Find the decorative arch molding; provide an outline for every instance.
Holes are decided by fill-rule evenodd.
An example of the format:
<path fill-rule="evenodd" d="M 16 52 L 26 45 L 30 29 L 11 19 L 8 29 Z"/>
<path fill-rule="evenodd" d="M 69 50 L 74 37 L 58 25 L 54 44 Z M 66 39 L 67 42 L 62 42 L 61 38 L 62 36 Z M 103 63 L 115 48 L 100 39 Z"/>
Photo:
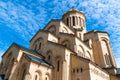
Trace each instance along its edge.
<path fill-rule="evenodd" d="M 111 66 L 112 64 L 111 59 L 110 55 L 111 56 L 110 52 L 110 48 L 109 41 L 107 38 L 102 38 L 101 41 L 103 51 L 104 49 L 103 54 L 103 58 L 105 62 L 106 66 Z"/>
<path fill-rule="evenodd" d="M 80 56 L 85 57 L 85 51 L 83 47 L 84 46 L 79 45 L 78 52 L 78 53 Z"/>
<path fill-rule="evenodd" d="M 104 46 L 104 50 L 106 48 L 108 50 L 108 54 L 110 52 L 109 45 L 108 41 L 106 39 L 102 39 L 101 42 L 103 48 Z"/>
<path fill-rule="evenodd" d="M 40 70 L 36 70 L 35 73 L 38 73 L 41 77 L 42 75 L 42 74 Z"/>
<path fill-rule="evenodd" d="M 34 41 L 33 46 L 36 42 L 43 41 L 45 40 L 41 37 L 38 38 Z"/>
<path fill-rule="evenodd" d="M 104 37 L 101 37 L 101 40 L 109 41 L 110 40 Z"/>
<path fill-rule="evenodd" d="M 66 32 L 67 34 L 68 31 L 66 27 L 63 27 L 62 32 Z"/>
<path fill-rule="evenodd" d="M 66 39 L 67 40 L 64 40 L 60 43 L 66 47 L 70 47 L 70 41 Z"/>
<path fill-rule="evenodd" d="M 86 58 L 90 59 L 91 61 L 92 59 L 92 57 L 89 51 L 87 51 Z"/>
<path fill-rule="evenodd" d="M 56 26 L 54 25 L 52 25 L 48 27 L 47 30 L 51 32 L 51 33 L 55 35 L 56 33 Z"/>

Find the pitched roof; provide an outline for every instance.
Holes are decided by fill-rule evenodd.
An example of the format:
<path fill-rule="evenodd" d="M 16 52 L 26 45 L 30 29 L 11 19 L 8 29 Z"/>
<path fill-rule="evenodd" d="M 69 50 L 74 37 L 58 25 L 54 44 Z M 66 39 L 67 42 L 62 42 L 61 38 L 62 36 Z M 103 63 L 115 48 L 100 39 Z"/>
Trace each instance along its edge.
<path fill-rule="evenodd" d="M 12 43 L 23 49 L 34 54 L 39 55 L 43 57 L 45 57 L 43 55 L 34 50 L 29 49 L 23 46 L 16 43 Z"/>
<path fill-rule="evenodd" d="M 30 55 L 26 53 L 23 54 L 31 60 L 44 65 L 46 66 L 53 67 L 51 64 L 46 61 L 42 59 L 37 58 L 37 57 Z"/>
<path fill-rule="evenodd" d="M 11 43 L 13 44 L 9 47 L 5 53 L 13 46 L 17 46 L 19 48 L 31 53 L 38 56 L 44 57 L 42 54 L 35 51 L 27 48 L 21 45 L 16 43 Z M 5 55 L 4 53 L 3 56 Z"/>

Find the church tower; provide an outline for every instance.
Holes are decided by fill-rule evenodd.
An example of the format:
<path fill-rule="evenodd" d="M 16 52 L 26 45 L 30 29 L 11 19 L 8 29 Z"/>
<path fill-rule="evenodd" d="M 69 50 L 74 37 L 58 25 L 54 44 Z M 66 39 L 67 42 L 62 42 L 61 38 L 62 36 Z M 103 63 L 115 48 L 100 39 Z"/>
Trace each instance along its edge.
<path fill-rule="evenodd" d="M 84 38 L 83 34 L 84 35 L 85 32 L 86 34 L 86 24 L 85 23 L 86 17 L 84 13 L 80 11 L 73 9 L 71 10 L 67 11 L 69 12 L 64 13 L 64 15 L 62 17 L 62 21 L 70 28 L 74 31 L 75 31 L 76 36 L 80 38 L 82 40 L 84 40 L 83 36 Z"/>

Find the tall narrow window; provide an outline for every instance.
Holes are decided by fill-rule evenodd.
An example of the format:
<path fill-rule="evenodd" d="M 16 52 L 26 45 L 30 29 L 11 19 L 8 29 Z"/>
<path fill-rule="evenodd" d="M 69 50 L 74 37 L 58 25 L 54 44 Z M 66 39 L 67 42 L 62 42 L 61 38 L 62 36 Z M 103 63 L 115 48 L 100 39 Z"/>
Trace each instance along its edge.
<path fill-rule="evenodd" d="M 67 24 L 69 27 L 69 19 L 67 17 Z"/>
<path fill-rule="evenodd" d="M 84 21 L 85 20 L 81 19 L 81 26 L 84 27 Z"/>
<path fill-rule="evenodd" d="M 37 50 L 37 45 L 35 45 L 35 50 Z"/>
<path fill-rule="evenodd" d="M 41 43 L 40 41 L 39 48 L 40 50 L 41 48 Z"/>
<path fill-rule="evenodd" d="M 80 80 L 78 77 L 77 80 Z"/>
<path fill-rule="evenodd" d="M 110 59 L 108 54 L 103 55 L 105 56 L 106 63 L 107 65 L 111 65 Z"/>
<path fill-rule="evenodd" d="M 38 80 L 36 79 L 38 78 L 36 74 L 35 76 L 35 80 Z"/>
<path fill-rule="evenodd" d="M 78 21 L 80 22 L 78 22 L 81 27 L 81 20 L 80 16 Z"/>
<path fill-rule="evenodd" d="M 75 17 L 73 16 L 72 18 L 73 22 L 73 26 L 75 26 Z"/>
<path fill-rule="evenodd" d="M 108 56 L 107 54 L 108 60 L 109 65 L 111 65 L 111 62 L 109 54 Z"/>
<path fill-rule="evenodd" d="M 47 77 L 44 79 L 47 80 Z"/>
<path fill-rule="evenodd" d="M 51 57 L 49 54 L 48 59 L 49 62 L 51 58 Z"/>
<path fill-rule="evenodd" d="M 60 65 L 60 61 L 58 59 L 57 64 L 57 71 L 59 72 Z"/>
<path fill-rule="evenodd" d="M 24 80 L 25 76 L 25 74 L 26 70 L 24 68 L 22 75 L 22 80 Z"/>

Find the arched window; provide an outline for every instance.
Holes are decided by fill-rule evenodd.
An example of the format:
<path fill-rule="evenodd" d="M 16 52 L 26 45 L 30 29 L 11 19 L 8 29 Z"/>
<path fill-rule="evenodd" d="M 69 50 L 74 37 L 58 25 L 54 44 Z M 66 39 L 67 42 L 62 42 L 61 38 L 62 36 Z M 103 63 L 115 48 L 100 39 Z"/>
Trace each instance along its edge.
<path fill-rule="evenodd" d="M 47 50 L 46 56 L 46 60 L 50 63 L 52 63 L 52 51 L 50 49 L 48 52 Z"/>
<path fill-rule="evenodd" d="M 24 68 L 22 75 L 22 80 L 24 80 L 26 72 L 26 70 Z"/>
<path fill-rule="evenodd" d="M 83 72 L 83 68 L 80 68 L 80 71 Z"/>
<path fill-rule="evenodd" d="M 37 43 L 35 46 L 35 50 L 37 50 Z"/>
<path fill-rule="evenodd" d="M 73 26 L 75 26 L 75 17 L 73 16 L 72 18 L 73 22 Z"/>
<path fill-rule="evenodd" d="M 58 73 L 61 69 L 59 68 L 63 67 L 61 65 L 61 58 L 62 57 L 58 56 L 56 58 L 56 70 Z"/>
<path fill-rule="evenodd" d="M 67 17 L 66 22 L 67 20 L 67 24 L 69 27 L 69 19 Z"/>
<path fill-rule="evenodd" d="M 59 73 L 60 67 L 60 60 L 58 60 L 57 63 L 57 70 Z"/>
<path fill-rule="evenodd" d="M 36 39 L 34 43 L 33 42 L 34 50 L 36 50 L 36 51 L 40 49 L 41 49 L 43 42 L 44 44 L 44 39 L 42 37 L 38 37 L 40 38 Z"/>
<path fill-rule="evenodd" d="M 107 65 L 111 65 L 111 62 L 108 54 L 107 53 L 104 55 L 105 59 Z"/>
<path fill-rule="evenodd" d="M 45 77 L 45 80 L 50 80 L 49 77 L 50 79 L 50 75 L 47 73 Z"/>
<path fill-rule="evenodd" d="M 47 80 L 47 77 L 44 79 Z"/>
<path fill-rule="evenodd" d="M 49 54 L 48 56 L 48 61 L 50 61 L 51 60 L 51 56 Z"/>
<path fill-rule="evenodd" d="M 111 59 L 110 58 L 108 45 L 107 39 L 105 39 L 101 41 L 103 53 L 106 66 L 107 65 L 108 67 L 108 65 L 111 66 Z"/>
<path fill-rule="evenodd" d="M 78 77 L 77 80 L 80 80 Z"/>
<path fill-rule="evenodd" d="M 49 31 L 53 34 L 55 35 L 56 33 L 56 29 L 55 25 L 51 25 L 48 29 L 48 31 Z"/>
<path fill-rule="evenodd" d="M 78 20 L 79 18 L 78 23 L 78 25 L 82 26 L 81 25 L 81 18 L 79 16 Z"/>
<path fill-rule="evenodd" d="M 39 49 L 41 49 L 41 41 L 39 44 Z"/>
<path fill-rule="evenodd" d="M 81 26 L 84 27 L 84 21 L 85 20 L 81 19 Z"/>
<path fill-rule="evenodd" d="M 38 80 L 38 76 L 36 74 L 35 76 L 35 80 Z"/>
<path fill-rule="evenodd" d="M 34 80 L 41 80 L 42 79 L 41 75 L 42 76 L 40 72 L 41 71 L 36 71 L 35 73 Z"/>

